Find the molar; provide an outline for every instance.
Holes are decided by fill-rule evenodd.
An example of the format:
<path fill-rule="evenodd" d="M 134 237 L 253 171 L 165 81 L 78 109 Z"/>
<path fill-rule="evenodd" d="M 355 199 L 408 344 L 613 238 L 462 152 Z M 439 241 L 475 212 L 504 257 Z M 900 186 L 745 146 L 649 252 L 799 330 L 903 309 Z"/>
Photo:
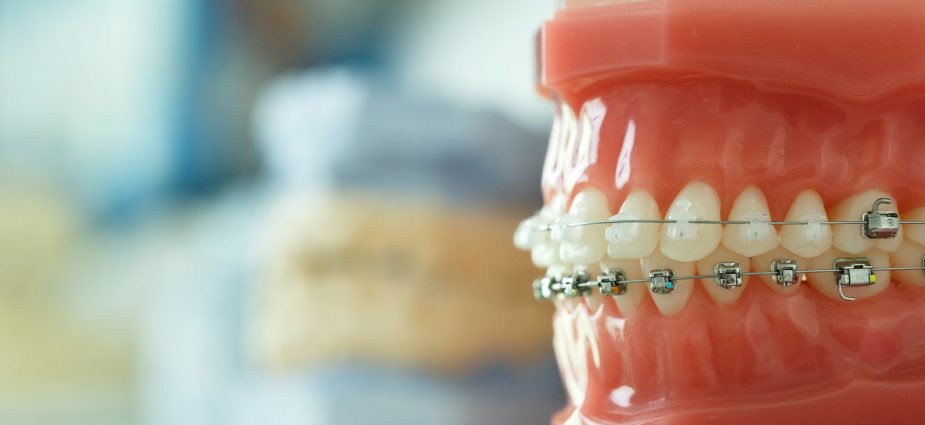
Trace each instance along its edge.
<path fill-rule="evenodd" d="M 660 238 L 661 252 L 667 257 L 673 260 L 684 262 L 700 260 L 716 250 L 722 237 L 722 226 L 715 224 L 692 224 L 684 222 L 665 224 L 661 227 Z M 667 212 L 666 219 L 671 220 L 720 220 L 720 204 L 718 195 L 712 187 L 702 182 L 692 182 L 683 188 L 672 203 Z"/>
<path fill-rule="evenodd" d="M 607 253 L 609 257 L 617 259 L 639 259 L 651 255 L 657 247 L 661 224 L 655 223 L 624 223 L 607 225 L 605 236 L 608 242 Z M 643 220 L 641 219 L 659 220 L 661 216 L 657 203 L 647 191 L 634 191 L 628 195 L 620 209 L 618 214 L 613 216 L 611 220 L 630 219 Z"/>
<path fill-rule="evenodd" d="M 847 253 L 855 255 L 876 248 L 887 251 L 895 251 L 901 243 L 903 238 L 902 227 L 894 238 L 879 240 L 864 238 L 859 225 L 836 225 L 833 229 L 833 243 L 836 248 Z M 893 198 L 889 194 L 878 190 L 870 190 L 851 196 L 843 201 L 834 208 L 832 214 L 833 220 L 860 220 L 863 214 L 871 210 L 874 200 L 881 198 Z M 895 208 L 895 203 L 889 206 Z"/>
<path fill-rule="evenodd" d="M 653 294 L 646 285 L 646 291 L 651 297 L 659 311 L 665 316 L 669 316 L 680 312 L 690 299 L 693 291 L 695 282 L 691 280 L 683 280 L 677 282 L 675 290 L 667 294 Z M 692 276 L 694 273 L 694 263 L 674 260 L 658 251 L 651 256 L 645 258 L 640 261 L 641 271 L 643 275 L 647 277 L 650 271 L 660 269 L 669 269 L 673 272 L 675 276 Z"/>
<path fill-rule="evenodd" d="M 730 250 L 747 257 L 758 255 L 772 250 L 778 246 L 778 240 L 777 233 L 773 226 L 767 223 L 770 219 L 770 214 L 766 198 L 760 189 L 754 186 L 748 186 L 735 201 L 729 213 L 729 220 L 742 221 L 752 221 L 748 225 L 727 225 L 723 233 L 723 245 Z"/>
<path fill-rule="evenodd" d="M 564 262 L 576 264 L 591 264 L 596 263 L 604 257 L 607 246 L 603 234 L 603 225 L 596 225 L 573 227 L 564 227 L 569 224 L 581 222 L 606 220 L 609 216 L 609 211 L 606 198 L 601 192 L 595 189 L 584 189 L 575 196 L 568 214 L 557 220 L 553 233 L 553 239 L 561 243 L 559 254 Z"/>
<path fill-rule="evenodd" d="M 835 258 L 858 257 L 867 257 L 874 267 L 890 267 L 889 255 L 885 252 L 875 249 L 856 254 L 847 253 L 836 249 L 831 249 L 825 253 L 809 260 L 809 269 L 832 269 Z M 891 275 L 890 271 L 877 271 L 875 285 L 845 288 L 846 295 L 857 298 L 859 300 L 872 297 L 884 291 L 889 288 Z M 834 273 L 824 273 L 811 273 L 806 275 L 808 284 L 826 296 L 841 301 L 838 291 Z"/>
<path fill-rule="evenodd" d="M 788 225 L 782 226 L 780 234 L 780 244 L 788 250 L 800 256 L 809 258 L 817 256 L 829 250 L 832 244 L 832 230 L 830 225 L 819 223 L 829 220 L 821 197 L 815 190 L 805 190 L 796 197 L 786 216 L 784 221 L 810 221 L 810 225 Z M 860 231 L 855 227 L 851 228 L 857 232 Z"/>
<path fill-rule="evenodd" d="M 910 225 L 902 225 L 900 230 L 904 232 L 906 238 L 911 240 L 921 245 L 925 245 L 925 225 L 917 224 Z M 904 213 L 899 217 L 903 220 L 920 221 L 925 221 L 925 207 L 921 207 L 913 210 L 908 213 Z"/>
<path fill-rule="evenodd" d="M 889 253 L 890 264 L 896 266 L 919 266 L 923 265 L 923 256 L 925 256 L 925 247 L 918 243 L 912 240 L 910 231 L 910 237 L 903 241 L 899 249 Z M 908 270 L 904 271 L 893 271 L 893 276 L 896 281 L 918 287 L 925 287 L 925 273 L 921 270 Z"/>
<path fill-rule="evenodd" d="M 627 291 L 623 294 L 612 297 L 616 303 L 617 307 L 624 317 L 628 317 L 635 312 L 648 290 L 646 284 L 627 284 Z M 601 268 L 619 269 L 623 270 L 627 280 L 645 279 L 648 276 L 641 271 L 640 260 L 631 260 L 627 259 L 615 260 L 604 259 L 601 263 Z"/>
<path fill-rule="evenodd" d="M 697 270 L 697 274 L 706 275 L 712 275 L 716 264 L 722 262 L 735 262 L 739 264 L 743 273 L 751 272 L 751 262 L 749 258 L 743 255 L 738 254 L 726 248 L 721 247 L 713 253 L 696 263 Z M 744 276 L 742 286 L 728 289 L 718 286 L 713 278 L 703 279 L 699 279 L 708 294 L 717 304 L 724 305 L 729 305 L 734 303 L 742 294 L 749 280 L 749 276 Z"/>
<path fill-rule="evenodd" d="M 809 261 L 804 257 L 795 254 L 782 247 L 778 248 L 767 253 L 762 254 L 752 258 L 751 265 L 751 270 L 764 272 L 771 270 L 771 263 L 776 260 L 787 259 L 795 261 L 799 270 L 809 269 Z M 769 275 L 759 275 L 759 279 L 763 281 L 774 293 L 781 295 L 791 295 L 797 292 L 802 286 L 800 282 L 788 287 L 781 286 Z"/>

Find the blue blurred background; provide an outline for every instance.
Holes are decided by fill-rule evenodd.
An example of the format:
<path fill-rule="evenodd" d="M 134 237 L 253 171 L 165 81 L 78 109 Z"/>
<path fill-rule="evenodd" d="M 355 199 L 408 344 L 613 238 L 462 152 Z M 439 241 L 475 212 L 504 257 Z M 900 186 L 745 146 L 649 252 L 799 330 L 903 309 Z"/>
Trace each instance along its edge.
<path fill-rule="evenodd" d="M 534 92 L 536 29 L 554 10 L 553 0 L 389 0 L 0 0 L 0 424 L 183 424 L 542 423 L 564 402 L 549 342 L 549 311 L 533 304 L 526 289 L 533 273 L 525 254 L 513 251 L 509 241 L 516 221 L 541 205 L 538 185 L 552 107 Z"/>

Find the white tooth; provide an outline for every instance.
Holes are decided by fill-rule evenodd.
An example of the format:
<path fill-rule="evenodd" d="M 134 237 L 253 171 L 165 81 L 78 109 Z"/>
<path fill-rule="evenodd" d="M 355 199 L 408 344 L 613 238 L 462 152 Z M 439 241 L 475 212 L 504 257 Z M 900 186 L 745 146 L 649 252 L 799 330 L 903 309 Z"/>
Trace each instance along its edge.
<path fill-rule="evenodd" d="M 867 239 L 863 236 L 860 225 L 833 225 L 833 244 L 835 248 L 850 254 L 859 254 L 875 248 L 893 251 L 901 244 L 902 236 L 901 230 L 894 239 L 886 240 Z M 860 220 L 863 214 L 871 210 L 875 199 L 882 198 L 893 198 L 889 194 L 878 190 L 870 190 L 851 196 L 843 201 L 834 208 L 831 215 L 834 220 Z M 895 211 L 896 204 L 882 206 L 882 211 Z"/>
<path fill-rule="evenodd" d="M 559 244 L 550 241 L 548 242 L 544 242 L 537 245 L 531 250 L 531 259 L 534 265 L 540 268 L 544 268 L 552 266 L 561 262 L 559 255 Z"/>
<path fill-rule="evenodd" d="M 684 262 L 700 260 L 708 255 L 718 247 L 722 236 L 722 226 L 715 224 L 690 224 L 691 220 L 720 220 L 720 204 L 718 195 L 713 188 L 702 182 L 692 182 L 683 188 L 672 203 L 665 218 L 671 220 L 676 220 L 680 222 L 663 225 L 660 232 L 660 242 L 661 252 L 671 259 Z"/>
<path fill-rule="evenodd" d="M 751 271 L 751 260 L 747 257 L 736 253 L 726 248 L 721 247 L 712 253 L 696 263 L 697 273 L 703 275 L 712 275 L 716 264 L 722 262 L 737 262 L 741 268 L 742 273 L 747 273 Z M 742 286 L 735 288 L 727 289 L 718 285 L 713 278 L 704 279 L 700 279 L 701 283 L 708 294 L 717 304 L 724 305 L 733 304 L 742 295 L 749 280 L 749 276 L 744 276 Z"/>
<path fill-rule="evenodd" d="M 609 257 L 617 259 L 639 259 L 651 255 L 654 251 L 658 244 L 659 232 L 661 225 L 657 223 L 625 223 L 608 225 L 605 231 L 605 238 L 609 241 L 607 251 Z M 661 217 L 657 203 L 647 191 L 634 191 L 628 195 L 618 214 L 610 218 L 614 220 L 627 219 L 640 220 L 659 220 Z"/>
<path fill-rule="evenodd" d="M 921 245 L 925 245 L 925 225 L 917 224 L 910 224 L 908 225 L 902 225 L 901 227 L 906 239 L 909 239 Z M 907 213 L 903 213 L 900 217 L 901 220 L 916 221 L 925 221 L 925 207 L 921 207 L 913 210 Z"/>
<path fill-rule="evenodd" d="M 682 280 L 676 282 L 676 288 L 673 292 L 666 294 L 655 294 L 648 290 L 647 291 L 658 309 L 662 314 L 668 316 L 680 312 L 690 299 L 696 282 L 692 280 Z M 677 261 L 670 258 L 660 252 L 656 251 L 653 255 L 645 258 L 641 260 L 641 271 L 647 278 L 650 271 L 658 269 L 670 269 L 673 273 L 677 277 L 694 275 L 694 263 Z"/>
<path fill-rule="evenodd" d="M 776 249 L 752 258 L 751 265 L 751 269 L 757 272 L 766 272 L 771 270 L 771 263 L 776 260 L 787 259 L 795 261 L 799 270 L 809 269 L 809 262 L 806 258 L 796 255 L 781 247 Z M 774 292 L 780 295 L 790 295 L 796 293 L 802 285 L 798 283 L 788 287 L 784 287 L 775 282 L 770 275 L 760 275 L 759 278 Z"/>
<path fill-rule="evenodd" d="M 785 221 L 809 221 L 809 225 L 786 225 L 781 227 L 780 238 L 780 245 L 799 256 L 810 258 L 821 254 L 829 250 L 832 244 L 832 229 L 830 225 L 819 223 L 829 220 L 821 196 L 814 190 L 805 190 L 796 197 L 786 216 Z M 856 226 L 851 226 L 855 231 L 859 231 Z"/>
<path fill-rule="evenodd" d="M 573 244 L 579 243 L 584 229 L 583 227 L 575 226 L 574 225 L 583 222 L 582 218 L 573 213 L 569 213 L 555 220 L 555 221 L 551 228 L 551 236 L 552 241 L 562 244 L 568 243 Z"/>
<path fill-rule="evenodd" d="M 635 284 L 628 284 L 626 293 L 612 297 L 623 317 L 629 317 L 638 307 L 641 301 L 645 298 L 648 285 L 637 283 Z M 601 265 L 602 269 L 610 268 L 623 270 L 627 280 L 645 279 L 647 276 L 642 273 L 639 260 L 611 260 L 605 259 Z"/>
<path fill-rule="evenodd" d="M 899 249 L 888 254 L 891 265 L 908 267 L 917 266 L 923 266 L 923 257 L 925 257 L 925 247 L 907 238 L 902 243 Z M 904 271 L 893 271 L 893 279 L 899 283 L 919 287 L 925 287 L 925 273 L 921 270 L 908 270 Z"/>
<path fill-rule="evenodd" d="M 597 225 L 568 227 L 569 224 L 592 221 L 604 221 L 610 216 L 606 197 L 599 191 L 595 189 L 584 189 L 576 195 L 569 210 L 569 213 L 557 221 L 558 226 L 554 226 L 554 240 L 557 236 L 561 237 L 560 255 L 565 262 L 576 264 L 587 264 L 596 263 L 604 257 L 606 250 L 606 241 L 603 236 L 603 225 Z M 559 229 L 558 235 L 555 229 Z"/>
<path fill-rule="evenodd" d="M 541 228 L 541 220 L 539 216 L 539 211 L 537 213 L 519 223 L 514 233 L 513 242 L 516 248 L 523 250 L 530 250 L 546 240 L 549 232 Z"/>
<path fill-rule="evenodd" d="M 589 315 L 595 315 L 602 305 L 603 301 L 603 296 L 600 291 L 592 290 L 591 293 L 582 297 L 582 301 Z"/>
<path fill-rule="evenodd" d="M 874 267 L 890 267 L 889 257 L 887 253 L 876 249 L 858 254 L 850 254 L 836 249 L 832 249 L 808 261 L 810 269 L 831 269 L 836 258 L 866 257 Z M 876 271 L 876 281 L 875 285 L 845 288 L 845 295 L 859 299 L 869 298 L 886 290 L 890 284 L 891 275 L 890 271 Z M 841 300 L 833 273 L 810 273 L 806 275 L 808 284 L 826 296 L 834 299 Z"/>
<path fill-rule="evenodd" d="M 723 234 L 723 245 L 733 251 L 744 256 L 749 257 L 771 251 L 778 246 L 777 232 L 772 225 L 768 224 L 770 220 L 770 214 L 766 199 L 761 190 L 754 186 L 748 186 L 735 201 L 729 215 L 729 220 L 744 221 L 749 221 L 749 224 L 741 225 L 726 225 Z"/>
<path fill-rule="evenodd" d="M 543 230 L 540 234 L 536 235 L 537 239 L 531 250 L 531 258 L 534 265 L 540 268 L 546 268 L 562 262 L 559 253 L 559 243 L 552 241 L 550 236 L 551 232 L 548 230 Z M 557 218 L 564 214 L 565 197 L 561 195 L 557 195 L 536 214 L 533 218 L 537 226 L 544 226 L 553 224 Z"/>

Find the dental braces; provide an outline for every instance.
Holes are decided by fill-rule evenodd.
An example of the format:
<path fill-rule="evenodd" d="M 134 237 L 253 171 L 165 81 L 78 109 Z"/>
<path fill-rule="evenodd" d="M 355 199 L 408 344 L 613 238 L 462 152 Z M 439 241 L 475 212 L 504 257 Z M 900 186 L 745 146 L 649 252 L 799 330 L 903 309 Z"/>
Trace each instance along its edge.
<path fill-rule="evenodd" d="M 767 226 L 776 225 L 797 225 L 814 226 L 816 230 L 811 234 L 820 234 L 820 225 L 860 225 L 862 235 L 868 239 L 893 239 L 897 234 L 902 224 L 916 225 L 925 224 L 925 221 L 917 221 L 901 220 L 897 212 L 881 211 L 880 206 L 887 204 L 892 204 L 893 200 L 889 198 L 879 198 L 874 201 L 871 210 L 863 213 L 860 220 L 804 220 L 782 221 L 770 220 L 765 213 L 748 220 L 705 220 L 693 218 L 662 219 L 614 218 L 606 220 L 579 222 L 571 222 L 561 218 L 552 224 L 535 224 L 532 218 L 524 221 L 518 233 L 533 230 L 553 233 L 553 239 L 573 240 L 577 235 L 570 234 L 570 230 L 577 230 L 582 227 L 597 225 L 648 224 L 667 224 L 676 225 L 677 229 L 669 229 L 671 233 L 675 233 L 679 239 L 691 239 L 696 233 L 696 229 L 685 229 L 687 225 L 701 224 L 712 225 L 748 225 L 753 227 L 748 233 L 758 235 L 767 232 Z M 632 238 L 625 235 L 633 230 L 621 231 L 613 225 L 605 235 L 611 242 L 624 242 Z M 517 244 L 523 248 L 529 248 L 534 237 L 528 234 L 524 243 Z"/>
<path fill-rule="evenodd" d="M 547 276 L 533 280 L 533 296 L 538 300 L 548 300 L 554 298 L 567 298 L 590 295 L 593 288 L 597 287 L 602 295 L 617 296 L 625 294 L 629 284 L 639 284 L 646 283 L 652 293 L 662 295 L 671 293 L 676 289 L 678 280 L 713 279 L 718 286 L 728 290 L 743 286 L 743 277 L 752 276 L 770 276 L 774 282 L 783 287 L 789 287 L 806 280 L 805 275 L 815 273 L 833 273 L 840 298 L 847 301 L 857 300 L 845 294 L 844 288 L 870 286 L 877 284 L 876 271 L 897 271 L 922 270 L 925 274 L 925 256 L 921 266 L 897 267 L 874 267 L 867 257 L 835 258 L 832 269 L 813 269 L 801 270 L 793 259 L 779 259 L 771 262 L 769 272 L 743 272 L 740 264 L 736 262 L 720 262 L 715 264 L 712 274 L 684 276 L 676 276 L 671 269 L 657 269 L 649 271 L 647 279 L 627 279 L 624 270 L 617 268 L 608 268 L 593 280 L 585 270 L 578 270 L 573 274 L 560 277 Z"/>

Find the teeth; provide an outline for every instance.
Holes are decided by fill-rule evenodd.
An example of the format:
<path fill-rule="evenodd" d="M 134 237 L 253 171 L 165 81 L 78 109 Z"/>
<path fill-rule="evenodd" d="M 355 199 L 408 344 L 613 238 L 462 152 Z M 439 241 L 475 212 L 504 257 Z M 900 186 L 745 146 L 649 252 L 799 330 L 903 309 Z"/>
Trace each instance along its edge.
<path fill-rule="evenodd" d="M 797 255 L 808 258 L 817 256 L 829 250 L 832 244 L 832 230 L 830 225 L 818 223 L 829 220 L 822 200 L 819 194 L 813 190 L 805 190 L 796 197 L 786 216 L 785 221 L 810 221 L 810 225 L 801 225 L 781 226 L 780 243 L 783 247 Z M 845 225 L 857 233 L 860 232 L 858 226 Z"/>
<path fill-rule="evenodd" d="M 534 265 L 539 268 L 546 268 L 557 264 L 561 262 L 559 255 L 559 249 L 558 244 L 550 242 L 545 242 L 534 247 L 531 252 L 531 259 Z"/>
<path fill-rule="evenodd" d="M 534 265 L 540 268 L 547 268 L 553 266 L 562 262 L 559 253 L 559 244 L 551 240 L 549 231 L 543 230 L 536 238 L 533 242 L 531 253 L 531 259 Z M 557 217 L 561 216 L 564 212 L 564 196 L 556 196 L 551 202 L 543 207 L 539 212 L 528 220 L 532 220 L 537 226 L 541 226 L 553 224 Z M 515 241 L 517 236 L 515 231 Z"/>
<path fill-rule="evenodd" d="M 606 241 L 603 236 L 603 226 L 597 225 L 574 227 L 568 227 L 569 224 L 591 221 L 598 221 L 607 220 L 609 213 L 606 197 L 599 191 L 595 189 L 585 189 L 578 193 L 574 199 L 568 214 L 559 219 L 553 229 L 553 239 L 561 242 L 560 255 L 563 261 L 575 264 L 587 264 L 596 263 L 604 257 L 606 250 Z"/>
<path fill-rule="evenodd" d="M 673 292 L 666 294 L 654 294 L 647 290 L 659 311 L 664 315 L 668 316 L 679 312 L 688 302 L 692 294 L 695 282 L 690 280 L 677 281 L 676 288 Z M 658 269 L 671 269 L 675 276 L 692 276 L 694 273 L 694 263 L 677 261 L 669 258 L 660 252 L 657 252 L 652 255 L 641 260 L 641 270 L 643 275 L 647 277 L 650 271 Z"/>
<path fill-rule="evenodd" d="M 835 258 L 854 257 L 867 257 L 874 267 L 890 267 L 889 257 L 887 253 L 876 249 L 858 254 L 852 254 L 840 251 L 836 249 L 832 249 L 808 261 L 811 269 L 832 269 Z M 890 286 L 890 271 L 876 271 L 877 283 L 869 286 L 844 288 L 846 295 L 857 298 L 859 300 L 871 297 L 884 291 Z M 812 273 L 806 275 L 808 284 L 818 291 L 830 298 L 841 300 L 836 283 L 834 273 Z"/>
<path fill-rule="evenodd" d="M 585 306 L 587 310 L 588 314 L 592 315 L 596 314 L 601 307 L 603 302 L 603 295 L 598 291 L 593 291 L 589 294 L 582 297 L 582 301 Z"/>
<path fill-rule="evenodd" d="M 860 254 L 876 247 L 882 250 L 895 251 L 902 242 L 902 230 L 894 239 L 884 240 L 867 239 L 863 236 L 859 225 L 835 225 L 833 229 L 833 243 L 835 248 L 853 255 Z M 869 190 L 862 193 L 849 197 L 833 209 L 832 216 L 833 220 L 860 220 L 864 213 L 871 210 L 873 202 L 878 198 L 893 198 L 889 194 L 876 190 Z M 885 206 L 884 211 L 895 211 L 896 204 Z"/>
<path fill-rule="evenodd" d="M 739 263 L 742 272 L 746 273 L 751 271 L 751 263 L 748 257 L 735 253 L 728 249 L 721 247 L 713 253 L 696 263 L 697 269 L 697 273 L 703 275 L 712 275 L 716 264 L 722 262 L 735 262 Z M 700 280 L 704 288 L 709 295 L 717 304 L 724 305 L 733 304 L 743 293 L 749 279 L 747 276 L 743 278 L 743 285 L 739 287 L 728 289 L 721 287 L 711 278 Z"/>
<path fill-rule="evenodd" d="M 909 239 L 921 245 L 925 245 L 925 225 L 909 225 L 907 229 L 903 229 L 906 239 Z M 918 208 L 900 216 L 901 220 L 920 221 L 925 221 L 925 207 L 921 208 Z M 908 226 L 900 226 L 904 228 Z"/>
<path fill-rule="evenodd" d="M 809 269 L 809 261 L 805 258 L 797 255 L 781 247 L 772 251 L 752 258 L 751 265 L 751 270 L 760 272 L 770 271 L 770 266 L 773 261 L 783 259 L 790 259 L 795 261 L 799 270 L 805 270 Z M 791 295 L 798 291 L 802 285 L 798 283 L 788 287 L 783 287 L 773 280 L 771 276 L 767 275 L 760 275 L 759 278 L 774 292 L 780 295 Z"/>
<path fill-rule="evenodd" d="M 619 310 L 624 317 L 629 317 L 637 308 L 646 295 L 647 287 L 645 284 L 628 284 L 626 293 L 613 297 Z M 642 273 L 639 260 L 606 260 L 602 262 L 602 268 L 609 268 L 613 269 L 617 268 L 623 270 L 628 280 L 645 279 L 648 275 Z"/>
<path fill-rule="evenodd" d="M 657 246 L 659 232 L 661 225 L 657 223 L 650 224 L 646 223 L 625 223 L 608 225 L 604 234 L 608 242 L 607 253 L 609 257 L 617 259 L 639 259 L 651 255 Z M 661 218 L 658 206 L 653 197 L 647 191 L 633 191 L 627 198 L 621 207 L 619 213 L 610 218 L 613 220 L 628 219 L 646 219 L 657 220 Z"/>
<path fill-rule="evenodd" d="M 890 264 L 901 266 L 919 266 L 923 265 L 923 256 L 925 256 L 925 247 L 907 238 L 902 243 L 898 250 L 889 253 Z M 925 271 L 919 270 L 910 270 L 906 271 L 893 271 L 893 277 L 895 281 L 919 287 L 925 286 Z"/>
<path fill-rule="evenodd" d="M 729 215 L 729 220 L 742 221 L 749 221 L 751 224 L 726 226 L 723 235 L 723 245 L 732 251 L 747 257 L 758 255 L 772 250 L 778 246 L 778 239 L 776 230 L 769 224 L 770 214 L 766 199 L 761 190 L 754 186 L 748 186 L 739 196 L 734 203 Z"/>
<path fill-rule="evenodd" d="M 547 238 L 547 232 L 540 228 L 541 224 L 540 212 L 537 212 L 536 214 L 520 222 L 517 227 L 514 234 L 513 241 L 516 248 L 523 250 L 530 250 L 534 247 L 544 242 Z"/>
<path fill-rule="evenodd" d="M 720 220 L 720 208 L 719 197 L 713 188 L 703 182 L 693 182 L 685 186 L 677 196 L 668 210 L 666 219 L 681 221 L 661 226 L 660 239 L 661 252 L 667 257 L 676 261 L 687 262 L 699 260 L 707 256 L 718 247 L 722 236 L 722 226 L 714 224 L 692 224 L 686 221 L 695 220 Z"/>

